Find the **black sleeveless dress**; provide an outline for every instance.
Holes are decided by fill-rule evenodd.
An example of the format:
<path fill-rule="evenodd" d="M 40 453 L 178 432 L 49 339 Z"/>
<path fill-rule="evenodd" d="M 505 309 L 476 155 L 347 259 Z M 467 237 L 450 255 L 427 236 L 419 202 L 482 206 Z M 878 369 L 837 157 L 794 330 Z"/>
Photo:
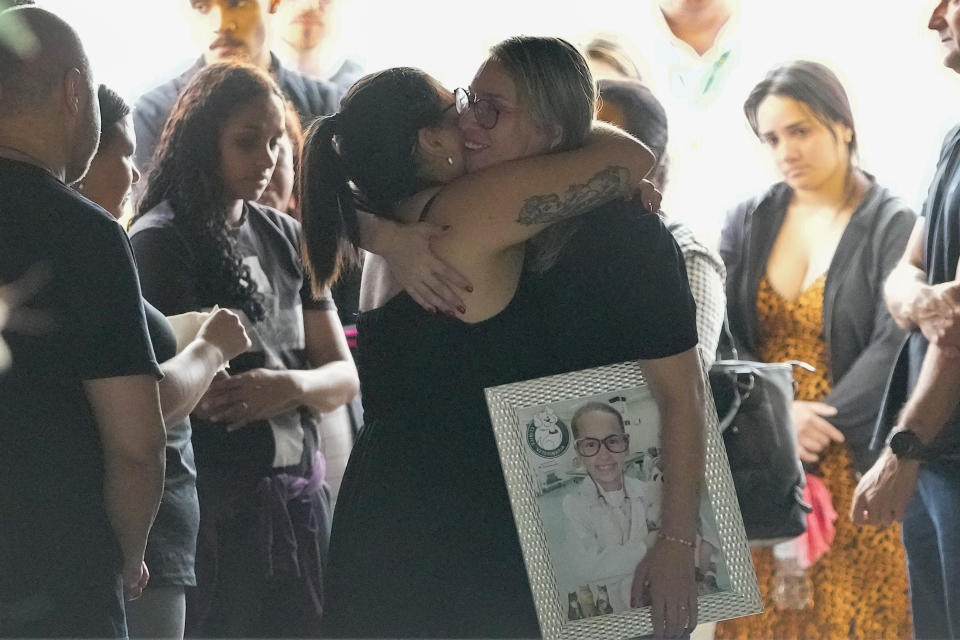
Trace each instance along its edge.
<path fill-rule="evenodd" d="M 540 633 L 483 392 L 484 387 L 530 378 L 535 374 L 527 296 L 522 285 L 510 303 L 500 314 L 474 325 L 425 311 L 403 292 L 379 309 L 360 313 L 358 327 L 358 360 L 366 420 L 350 457 L 334 515 L 327 576 L 324 635 L 333 637 L 537 637 Z"/>

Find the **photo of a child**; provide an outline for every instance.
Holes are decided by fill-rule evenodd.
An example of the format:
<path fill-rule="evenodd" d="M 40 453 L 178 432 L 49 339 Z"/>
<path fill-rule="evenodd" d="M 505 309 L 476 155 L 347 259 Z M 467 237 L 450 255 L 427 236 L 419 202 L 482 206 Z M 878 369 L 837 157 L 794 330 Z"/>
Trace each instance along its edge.
<path fill-rule="evenodd" d="M 538 499 L 544 523 L 544 531 L 557 574 L 557 594 L 569 621 L 630 610 L 634 573 L 656 541 L 659 529 L 664 472 L 659 457 L 659 416 L 647 389 L 639 389 L 634 395 L 580 399 L 541 406 L 529 418 L 531 438 L 527 456 L 536 471 L 540 487 Z M 701 596 L 729 588 L 729 580 L 722 562 L 716 524 L 706 496 L 702 494 L 695 553 L 696 574 Z M 541 442 L 544 425 L 548 425 L 554 446 L 547 449 Z M 647 593 L 642 593 L 639 606 L 650 605 Z M 568 447 L 559 446 L 562 440 L 570 443 Z"/>
<path fill-rule="evenodd" d="M 622 415 L 607 403 L 592 402 L 582 405 L 573 416 L 570 423 L 575 449 L 587 473 L 587 478 L 575 484 L 562 500 L 567 544 L 574 571 L 586 585 L 602 589 L 612 613 L 629 609 L 633 570 L 643 559 L 647 551 L 655 542 L 657 532 L 648 526 L 648 520 L 656 521 L 654 511 L 658 511 L 658 487 L 655 482 L 644 482 L 626 474 L 625 462 L 629 444 L 629 436 L 625 431 Z"/>

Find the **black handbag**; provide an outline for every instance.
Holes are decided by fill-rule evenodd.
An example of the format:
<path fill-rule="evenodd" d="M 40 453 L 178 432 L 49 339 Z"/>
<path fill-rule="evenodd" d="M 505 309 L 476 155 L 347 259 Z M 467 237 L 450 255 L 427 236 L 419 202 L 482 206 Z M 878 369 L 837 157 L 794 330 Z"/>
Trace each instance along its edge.
<path fill-rule="evenodd" d="M 715 361 L 708 372 L 719 421 L 748 540 L 755 546 L 771 544 L 798 536 L 806 531 L 806 515 L 813 510 L 803 499 L 805 477 L 796 446 L 791 408 L 795 395 L 794 366 L 814 370 L 809 364 L 800 362 L 768 363 L 739 360 L 726 318 L 718 356 L 726 339 L 731 357 Z"/>

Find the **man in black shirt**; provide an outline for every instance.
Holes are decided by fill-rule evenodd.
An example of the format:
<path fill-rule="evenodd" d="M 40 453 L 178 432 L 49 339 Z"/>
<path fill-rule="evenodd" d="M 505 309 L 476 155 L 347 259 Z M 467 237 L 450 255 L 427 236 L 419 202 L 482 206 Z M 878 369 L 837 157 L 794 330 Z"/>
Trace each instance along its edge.
<path fill-rule="evenodd" d="M 55 15 L 33 6 L 0 12 L 0 33 L 31 34 L 14 45 L 0 45 L 0 283 L 14 282 L 36 264 L 50 275 L 30 305 L 49 320 L 50 327 L 34 334 L 6 333 L 13 363 L 0 382 L 0 636 L 123 637 L 126 633 L 122 595 L 138 597 L 149 577 L 143 559 L 147 535 L 161 495 L 164 469 L 164 430 L 156 385 L 160 374 L 147 333 L 137 277 L 125 233 L 107 213 L 66 186 L 85 174 L 99 139 L 100 118 L 95 86 L 81 43 L 73 30 Z"/>
<path fill-rule="evenodd" d="M 960 253 L 960 127 L 955 127 L 948 135 L 941 150 L 937 170 L 921 214 L 902 259 L 886 282 L 885 293 L 891 315 L 903 329 L 912 330 L 894 369 L 873 445 L 883 450 L 878 461 L 861 479 L 854 497 L 851 516 L 856 523 L 884 525 L 901 520 L 908 565 L 915 638 L 960 638 L 960 279 L 957 270 Z M 955 1 L 941 0 L 934 9 L 927 27 L 937 32 L 945 49 L 944 65 L 960 74 L 960 8 Z M 901 409 L 898 419 L 883 419 Z"/>

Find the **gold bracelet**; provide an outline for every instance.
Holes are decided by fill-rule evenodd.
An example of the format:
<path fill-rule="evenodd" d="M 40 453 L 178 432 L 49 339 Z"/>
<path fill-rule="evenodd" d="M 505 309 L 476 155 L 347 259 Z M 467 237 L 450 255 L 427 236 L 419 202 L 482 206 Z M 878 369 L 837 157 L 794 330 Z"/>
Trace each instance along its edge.
<path fill-rule="evenodd" d="M 681 538 L 671 536 L 666 534 L 661 531 L 656 535 L 659 539 L 676 543 L 686 546 L 690 548 L 694 548 L 695 546 L 694 542 Z"/>

